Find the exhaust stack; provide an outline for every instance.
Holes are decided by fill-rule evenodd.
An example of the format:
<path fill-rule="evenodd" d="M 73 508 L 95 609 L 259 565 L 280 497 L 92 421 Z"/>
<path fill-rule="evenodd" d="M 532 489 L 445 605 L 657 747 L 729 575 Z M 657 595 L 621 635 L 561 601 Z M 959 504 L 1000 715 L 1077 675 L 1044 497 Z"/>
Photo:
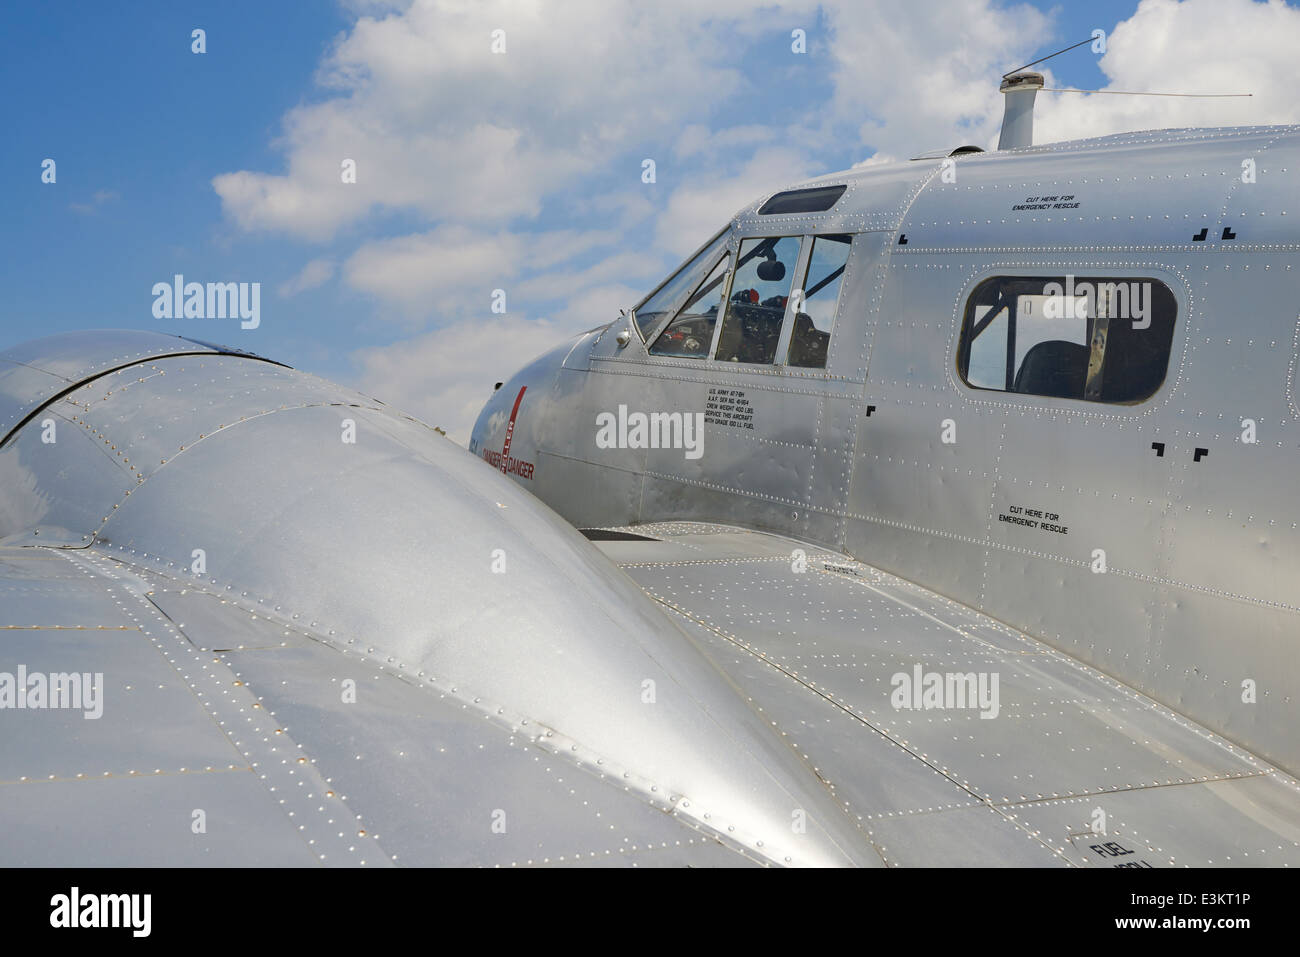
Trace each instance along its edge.
<path fill-rule="evenodd" d="M 1036 94 L 1045 85 L 1042 74 L 1031 71 L 1021 71 L 1003 78 L 1000 89 L 1005 98 L 1005 111 L 998 146 L 999 150 L 1025 148 L 1033 145 L 1033 111 Z"/>

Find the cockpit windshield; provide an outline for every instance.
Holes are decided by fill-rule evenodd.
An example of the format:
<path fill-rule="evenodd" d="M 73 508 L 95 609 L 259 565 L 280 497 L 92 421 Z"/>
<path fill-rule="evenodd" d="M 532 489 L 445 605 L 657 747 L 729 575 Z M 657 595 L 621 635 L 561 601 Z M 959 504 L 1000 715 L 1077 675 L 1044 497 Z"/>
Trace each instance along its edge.
<path fill-rule="evenodd" d="M 692 358 L 706 358 L 712 345 L 713 333 L 724 291 L 728 272 L 729 258 L 724 249 L 716 265 L 654 342 L 649 351 L 653 355 L 673 355 Z"/>
<path fill-rule="evenodd" d="M 649 339 L 656 328 L 660 325 L 682 305 L 690 294 L 697 289 L 704 278 L 716 265 L 726 247 L 728 236 L 725 228 L 670 278 L 663 283 L 635 309 L 636 324 L 643 339 Z"/>

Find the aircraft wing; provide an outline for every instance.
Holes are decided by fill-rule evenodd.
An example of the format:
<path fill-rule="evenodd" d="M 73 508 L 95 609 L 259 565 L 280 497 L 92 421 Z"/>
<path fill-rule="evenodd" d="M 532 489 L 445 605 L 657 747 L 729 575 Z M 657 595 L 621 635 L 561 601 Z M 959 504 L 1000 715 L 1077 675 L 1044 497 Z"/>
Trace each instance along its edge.
<path fill-rule="evenodd" d="M 248 354 L 154 333 L 108 332 L 49 337 L 0 353 L 0 826 L 0 865 L 558 865 L 882 865 L 881 857 L 794 750 L 779 738 L 686 633 L 575 529 L 507 478 L 429 428 L 363 395 Z"/>
<path fill-rule="evenodd" d="M 0 608 L 4 608 L 4 671 L 20 662 L 28 673 L 100 672 L 107 676 L 100 716 L 87 718 L 81 710 L 6 709 L 0 759 L 0 806 L 6 826 L 0 854 L 3 865 L 75 866 L 544 865 L 745 865 L 752 860 L 649 803 L 633 790 L 611 786 L 573 762 L 557 739 L 534 739 L 446 685 L 429 686 L 342 640 L 331 647 L 302 630 L 251 613 L 213 592 L 92 550 L 0 547 Z"/>
<path fill-rule="evenodd" d="M 778 536 L 720 525 L 661 523 L 595 532 L 598 545 L 694 635 L 765 716 L 811 763 L 890 865 L 1173 866 L 1279 866 L 1300 864 L 1300 789 L 1293 777 L 1093 668 L 965 606 L 845 556 Z M 930 673 L 998 677 L 996 708 L 967 700 L 965 708 L 923 693 Z"/>

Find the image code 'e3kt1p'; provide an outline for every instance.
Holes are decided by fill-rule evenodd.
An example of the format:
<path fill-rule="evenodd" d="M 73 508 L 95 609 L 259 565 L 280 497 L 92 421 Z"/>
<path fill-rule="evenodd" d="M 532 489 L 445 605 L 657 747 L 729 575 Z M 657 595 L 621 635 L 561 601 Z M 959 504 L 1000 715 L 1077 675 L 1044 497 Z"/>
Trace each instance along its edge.
<path fill-rule="evenodd" d="M 466 450 L 384 403 L 246 351 L 151 332 L 97 331 L 38 339 L 0 353 L 0 588 L 7 659 L 0 663 L 4 864 L 706 865 L 988 865 L 1131 867 L 1300 864 L 1300 559 L 1298 329 L 1300 127 L 1157 130 L 1033 146 L 1033 106 L 1042 75 L 1021 71 L 1003 80 L 1007 111 L 998 150 L 961 146 L 785 185 L 750 203 L 632 309 L 537 358 L 490 394 Z"/>

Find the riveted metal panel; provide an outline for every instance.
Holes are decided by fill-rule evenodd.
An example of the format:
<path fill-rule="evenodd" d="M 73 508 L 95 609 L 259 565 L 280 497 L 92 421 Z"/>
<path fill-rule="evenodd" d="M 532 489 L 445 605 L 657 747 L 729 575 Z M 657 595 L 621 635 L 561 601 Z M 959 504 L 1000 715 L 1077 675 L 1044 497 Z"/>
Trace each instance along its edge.
<path fill-rule="evenodd" d="M 1231 740 L 1249 743 L 1251 750 L 1287 769 L 1300 763 L 1300 743 L 1294 731 L 1300 721 L 1300 703 L 1292 692 L 1289 676 L 1294 673 L 1297 635 L 1300 631 L 1295 612 L 1281 612 L 1265 603 L 1228 600 L 1212 591 L 1161 584 L 1156 592 L 1165 609 L 1166 626 L 1152 656 L 1158 664 L 1154 695 L 1185 711 L 1194 702 L 1199 720 Z"/>
<path fill-rule="evenodd" d="M 311 842 L 314 859 L 329 865 L 391 860 L 389 847 L 355 839 L 359 813 L 326 801 L 329 774 L 290 730 L 279 726 L 232 667 L 225 646 L 279 648 L 285 630 L 299 629 L 298 648 L 324 655 L 352 654 L 417 684 L 421 695 L 450 696 L 488 723 L 517 729 L 528 721 L 528 743 L 602 788 L 651 810 L 667 801 L 692 834 L 707 833 L 754 860 L 779 863 L 879 863 L 879 858 L 827 790 L 663 613 L 576 532 L 514 485 L 424 426 L 294 372 L 247 372 L 233 359 L 161 359 L 149 375 L 111 377 L 72 399 L 85 444 L 102 435 L 111 456 L 88 444 L 84 455 L 140 475 L 88 549 L 62 553 L 81 571 L 104 582 L 149 643 L 155 662 L 180 675 L 182 697 L 219 742 L 247 765 Z M 794 806 L 811 812 L 809 829 L 796 835 L 788 825 Z M 133 726 L 176 710 L 165 702 L 150 713 L 133 714 Z M 142 733 L 134 727 L 117 739 L 125 754 Z M 41 743 L 45 754 L 65 753 L 58 735 Z M 167 591 L 191 582 L 207 599 Z M 666 831 L 658 858 L 676 861 Z M 475 543 L 469 552 L 441 547 L 447 541 Z M 660 823 L 659 811 L 631 815 Z M 129 467 L 156 454 L 148 470 Z"/>
<path fill-rule="evenodd" d="M 855 449 L 861 420 L 865 415 L 866 404 L 857 396 L 851 398 L 829 395 L 819 401 L 814 468 L 810 477 L 805 524 L 796 528 L 802 538 L 842 545 L 842 516 L 847 503 L 855 462 Z"/>
<path fill-rule="evenodd" d="M 1237 244 L 1255 250 L 1270 246 L 1295 246 L 1300 230 L 1296 218 L 1300 213 L 1300 189 L 1297 185 L 1295 175 L 1300 166 L 1300 141 L 1293 127 L 1282 127 L 1241 142 L 1235 158 L 1237 166 L 1219 220 L 1212 228 L 1212 233 L 1225 251 Z"/>
<path fill-rule="evenodd" d="M 1025 828 L 1020 827 L 998 808 L 969 808 L 918 814 L 872 822 L 872 833 L 888 863 L 895 866 L 983 867 L 1003 866 L 1038 867 L 1068 866 L 1069 862 Z"/>
<path fill-rule="evenodd" d="M 181 568 L 179 581 L 162 576 L 153 577 L 145 596 L 197 650 L 217 653 L 312 646 L 311 640 L 302 633 L 270 618 L 259 610 L 248 609 L 235 604 L 236 597 L 227 598 L 200 590 L 208 581 L 204 575 L 185 575 L 187 569 Z M 242 591 L 238 598 L 247 599 L 249 594 Z"/>
<path fill-rule="evenodd" d="M 844 551 L 850 555 L 870 555 L 874 566 L 912 580 L 923 580 L 934 585 L 946 596 L 972 605 L 977 603 L 984 577 L 983 564 L 989 551 L 983 543 L 945 534 L 942 530 L 854 512 L 849 512 L 844 524 L 845 544 Z"/>
<path fill-rule="evenodd" d="M 19 422 L 39 405 L 68 387 L 70 383 L 61 377 L 41 369 L 23 365 L 4 355 L 0 355 L 0 434 L 1 439 Z"/>
<path fill-rule="evenodd" d="M 1256 769 L 1227 749 L 1215 747 L 1167 722 L 1159 750 L 1143 744 L 1125 717 L 1130 710 L 1140 713 L 1147 707 L 1134 693 L 1112 690 L 1095 679 L 1081 696 L 1069 664 L 1045 650 L 1027 655 L 1016 639 L 969 635 L 962 626 L 969 616 L 954 610 L 918 615 L 915 601 L 898 600 L 889 585 L 865 585 L 856 578 L 822 572 L 795 572 L 786 560 L 766 562 L 722 563 L 676 569 L 635 568 L 634 574 L 647 588 L 726 634 L 736 635 L 803 682 L 853 709 L 864 721 L 932 763 L 982 800 L 1002 803 L 1101 788 L 1137 786 Z M 926 672 L 997 675 L 999 691 L 991 708 L 924 711 L 898 710 L 893 699 L 898 674 L 909 675 L 917 665 Z M 1051 757 L 1058 743 L 1067 756 Z"/>
<path fill-rule="evenodd" d="M 77 388 L 62 401 L 75 409 L 75 422 L 114 449 L 118 460 L 127 459 L 137 480 L 141 482 L 187 448 L 245 420 L 287 408 L 320 405 L 377 407 L 381 404 L 313 376 L 268 363 L 252 362 L 240 357 L 216 355 L 162 358 L 103 375 Z M 349 414 L 340 409 L 340 421 Z"/>
<path fill-rule="evenodd" d="M 854 482 L 849 501 L 849 516 L 866 516 L 942 532 L 949 536 L 983 542 L 988 532 L 989 490 L 993 476 L 989 472 L 989 450 L 998 447 L 1004 425 L 1000 417 L 979 413 L 943 397 L 900 400 L 881 398 L 873 415 L 860 417 Z"/>
<path fill-rule="evenodd" d="M 1165 787 L 1135 789 L 1029 803 L 1005 810 L 1006 815 L 1033 831 L 1077 866 L 1110 868 L 1119 867 L 1295 866 L 1300 852 L 1300 832 L 1293 817 L 1298 794 L 1293 782 L 1266 773 Z"/>
<path fill-rule="evenodd" d="M 978 603 L 986 611 L 1048 640 L 1096 666 L 1148 688 L 1148 652 L 1163 624 L 1149 587 L 1135 576 L 1159 565 L 1168 543 L 1169 505 L 1168 459 L 1156 456 L 1151 440 L 1169 438 L 1157 429 L 1103 419 L 1075 418 L 1066 425 L 1057 415 L 1010 414 L 1001 440 L 988 516 L 990 542 Z M 1129 477 L 1121 486 L 1115 482 L 1117 467 Z"/>
<path fill-rule="evenodd" d="M 739 525 L 784 533 L 798 520 L 799 510 L 786 502 L 773 502 L 751 495 L 738 494 L 729 487 L 715 487 L 699 485 L 686 485 L 678 478 L 646 475 L 642 497 L 641 516 L 653 520 L 699 520 L 699 516 L 707 515 Z"/>
<path fill-rule="evenodd" d="M 0 862 L 5 866 L 91 868 L 95 867 L 222 866 L 271 866 L 304 867 L 315 863 L 315 855 L 252 772 L 233 771 L 31 783 L 0 782 L 0 801 L 8 821 L 24 822 L 24 827 L 10 827 L 0 848 Z M 195 809 L 204 812 L 206 832 L 194 833 Z"/>
<path fill-rule="evenodd" d="M 1157 131 L 1139 140 L 1103 139 L 1046 147 L 1039 151 L 1002 151 L 957 157 L 948 177 L 932 177 L 912 204 L 901 227 L 912 250 L 1061 246 L 1096 247 L 1176 246 L 1203 252 L 1217 244 L 1220 236 L 1199 231 L 1219 229 L 1225 203 L 1242 173 L 1241 162 L 1280 138 L 1294 141 L 1295 128 L 1266 128 L 1262 130 Z M 1178 209 L 1171 212 L 1170 200 L 1176 193 Z M 1294 190 L 1282 185 L 1283 191 L 1294 198 Z M 1259 183 L 1260 193 L 1271 188 Z"/>
<path fill-rule="evenodd" d="M 598 431 L 597 416 L 608 415 L 618 421 L 620 404 L 630 412 L 648 412 L 656 407 L 631 393 L 628 380 L 621 376 L 561 371 L 550 399 L 551 407 L 546 413 L 554 425 L 537 439 L 539 465 L 534 475 L 538 494 L 569 520 L 580 527 L 625 523 L 635 518 L 640 504 L 645 449 L 614 446 L 601 447 L 597 441 Z"/>
<path fill-rule="evenodd" d="M 744 637 L 716 626 L 707 626 L 688 616 L 696 613 L 682 610 L 682 618 L 729 675 L 762 707 L 763 712 L 792 740 L 794 745 L 830 784 L 845 807 L 871 831 L 877 820 L 908 813 L 977 805 L 980 800 L 916 754 L 895 744 L 852 709 L 816 688 L 791 680 L 783 671 L 786 659 L 750 645 Z M 660 586 L 656 572 L 632 568 L 633 577 L 644 577 L 651 592 L 663 596 L 679 576 L 666 569 Z"/>
<path fill-rule="evenodd" d="M 1177 441 L 1167 447 L 1171 500 L 1167 577 L 1197 589 L 1210 590 L 1225 597 L 1262 603 L 1300 614 L 1300 603 L 1295 590 L 1295 566 L 1300 554 L 1300 507 L 1296 500 L 1295 487 L 1288 474 L 1294 461 L 1293 449 L 1280 448 L 1277 442 L 1242 445 L 1237 425 L 1231 422 L 1221 433 L 1179 429 Z M 1300 617 L 1295 622 L 1300 634 Z"/>
<path fill-rule="evenodd" d="M 505 447 L 506 435 L 510 435 L 510 457 L 533 462 L 539 444 L 562 439 L 565 430 L 556 428 L 565 421 L 571 409 L 570 401 L 581 394 L 581 376 L 559 371 L 564 358 L 573 349 L 574 341 L 555 347 L 525 366 L 500 388 L 491 393 L 476 423 L 469 446 L 470 452 L 481 457 L 499 456 Z"/>
<path fill-rule="evenodd" d="M 842 280 L 838 310 L 829 347 L 827 369 L 828 374 L 859 382 L 866 378 L 872 342 L 888 272 L 888 255 L 895 236 L 891 231 L 858 233 L 854 236 L 849 260 Z"/>
<path fill-rule="evenodd" d="M 527 726 L 501 727 L 455 696 L 434 694 L 369 661 L 305 648 L 293 650 L 232 653 L 231 665 L 275 718 L 289 727 L 313 762 L 329 770 L 331 786 L 401 864 L 409 866 L 518 866 L 604 862 L 679 866 L 706 860 L 734 866 L 745 861 L 731 850 L 709 857 L 708 848 L 722 850 L 714 838 L 681 826 L 666 795 L 650 804 L 533 742 Z M 341 704 L 343 681 L 356 682 L 353 703 Z"/>
<path fill-rule="evenodd" d="M 1176 427 L 1240 433 L 1242 418 L 1254 418 L 1262 434 L 1275 433 L 1297 410 L 1287 408 L 1286 395 L 1294 366 L 1294 344 L 1300 307 L 1295 292 L 1300 272 L 1294 253 L 1254 253 L 1248 256 L 1225 254 L 1190 264 L 1186 271 L 1198 309 L 1188 340 L 1186 375 L 1208 386 L 1181 390 L 1178 404 L 1168 410 L 1176 414 Z"/>
<path fill-rule="evenodd" d="M 822 185 L 845 184 L 849 188 L 831 210 L 820 213 L 773 215 L 758 215 L 757 210 L 772 196 L 791 187 L 787 187 L 767 193 L 738 213 L 734 221 L 739 236 L 791 235 L 810 232 L 854 232 L 896 229 L 914 196 L 924 183 L 939 170 L 939 163 L 913 162 L 865 167 L 829 175 L 798 184 L 800 188 Z"/>
<path fill-rule="evenodd" d="M 132 627 L 129 621 L 122 616 L 120 600 L 106 593 L 102 584 L 88 580 L 85 575 L 51 551 L 11 546 L 0 547 L 0 586 L 4 599 L 0 619 L 0 631 L 38 626 L 93 630 L 106 628 L 117 629 Z"/>
<path fill-rule="evenodd" d="M 10 543 L 85 545 L 117 506 L 139 482 L 124 460 L 123 447 L 115 447 L 111 439 L 82 427 L 73 417 L 78 411 L 65 400 L 58 400 L 41 418 L 20 431 L 0 450 L 0 538 Z M 44 442 L 46 431 L 41 423 L 52 418 L 54 442 Z"/>
<path fill-rule="evenodd" d="M 1225 852 L 1272 853 L 1272 864 L 1300 861 L 1295 782 L 1253 755 L 1052 647 L 916 585 L 808 545 L 805 570 L 796 572 L 780 538 L 761 548 L 762 534 L 727 538 L 714 528 L 652 523 L 638 529 L 662 541 L 610 543 L 604 546 L 655 597 L 694 624 L 713 656 L 810 759 L 868 830 L 888 864 L 1097 864 L 1101 859 L 1081 838 L 1091 838 L 1096 806 L 1104 809 L 1111 839 L 1146 854 L 1147 864 L 1224 863 Z M 998 675 L 997 715 L 985 720 L 974 707 L 899 708 L 893 698 L 897 677 L 921 665 L 925 671 Z M 1228 798 L 1211 810 L 1204 798 L 1211 793 Z M 880 782 L 880 768 L 891 768 L 891 784 Z M 1206 660 L 1205 648 L 1196 648 L 1188 660 Z M 1205 820 L 1215 820 L 1214 836 L 1206 835 Z M 1145 840 L 1158 825 L 1160 841 Z M 748 542 L 749 558 L 736 554 Z"/>
<path fill-rule="evenodd" d="M 602 857 L 615 856 L 620 863 L 740 863 L 744 860 L 713 837 L 683 826 L 667 796 L 647 802 L 637 793 L 576 767 L 547 742 L 543 729 L 494 720 L 471 700 L 412 677 L 373 656 L 361 655 L 327 630 L 322 641 L 308 637 L 321 623 L 280 623 L 241 607 L 249 595 L 226 598 L 191 587 L 177 588 L 166 576 L 134 567 L 129 572 L 150 582 L 147 599 L 168 612 L 168 636 L 206 652 L 217 685 L 235 685 L 244 703 L 208 695 L 208 705 L 248 757 L 287 820 L 319 857 L 326 844 L 368 866 L 389 862 L 409 865 L 571 863 Z"/>
<path fill-rule="evenodd" d="M 735 489 L 737 493 L 771 501 L 781 499 L 794 510 L 807 501 L 812 474 L 815 446 L 810 443 L 809 424 L 817 422 L 822 401 L 816 395 L 787 394 L 752 388 L 743 376 L 735 376 L 719 387 L 698 385 L 677 390 L 677 395 L 690 398 L 690 405 L 704 413 L 704 441 L 700 458 L 687 458 L 683 449 L 652 449 L 647 452 L 645 471 L 656 478 L 679 478 L 685 485 Z"/>
<path fill-rule="evenodd" d="M 988 548 L 980 590 L 986 612 L 1008 621 L 1108 673 L 1123 674 L 1128 681 L 1145 690 L 1153 689 L 1153 668 L 1160 635 L 1166 626 L 1162 611 L 1145 575 L 1121 561 L 1126 553 L 1106 556 L 1117 563 L 1104 573 L 1093 571 L 1093 563 L 1076 563 L 1042 553 L 1026 552 L 1008 546 Z"/>
<path fill-rule="evenodd" d="M 122 609 L 100 629 L 56 627 L 61 617 L 56 604 L 47 610 L 49 626 L 0 630 L 0 670 L 15 676 L 20 665 L 30 675 L 81 674 L 81 708 L 7 708 L 0 713 L 5 733 L 0 738 L 0 781 L 68 780 L 245 768 L 248 764 L 190 694 L 186 684 L 128 609 Z M 85 687 L 98 673 L 103 688 L 92 708 L 85 697 Z"/>
<path fill-rule="evenodd" d="M 63 333 L 19 343 L 0 352 L 0 359 L 47 372 L 69 383 L 76 383 L 118 366 L 164 355 L 180 353 L 216 353 L 218 348 L 182 337 L 149 331 L 112 329 Z"/>
<path fill-rule="evenodd" d="M 153 332 L 111 329 L 60 334 L 26 342 L 0 352 L 0 439 L 39 406 L 69 387 L 115 368 L 166 355 L 229 352 L 239 352 L 179 337 Z"/>
<path fill-rule="evenodd" d="M 552 516 L 536 514 L 528 499 L 508 483 L 488 480 L 481 464 L 420 426 L 366 409 L 347 410 L 357 418 L 357 444 L 339 442 L 337 409 L 295 408 L 248 420 L 186 450 L 142 484 L 102 532 L 124 557 L 162 569 L 187 568 L 193 547 L 205 549 L 208 578 L 236 595 L 246 590 L 283 616 L 307 613 L 343 634 L 371 634 L 394 659 L 460 683 L 585 742 L 583 746 L 612 759 L 635 743 L 628 765 L 721 817 L 722 806 L 736 806 L 741 817 L 754 814 L 752 797 L 738 805 L 733 790 L 758 770 L 722 769 L 717 753 L 694 765 L 678 736 L 707 741 L 712 726 L 729 707 L 737 738 L 765 751 L 762 777 L 769 778 L 777 754 L 767 752 L 766 731 L 741 701 L 701 711 L 697 696 L 714 697 L 708 670 L 701 671 L 692 651 L 635 593 L 603 614 L 573 602 L 569 574 L 596 575 L 604 589 L 628 590 L 583 539 Z M 443 553 L 428 547 L 435 535 L 412 536 L 412 514 L 436 524 L 436 537 L 481 542 L 481 560 L 448 564 Z M 642 680 L 691 692 L 667 696 L 651 714 L 639 700 Z M 255 488 L 241 487 L 229 476 L 235 461 L 258 460 L 265 470 Z M 523 662 L 561 657 L 572 693 L 557 692 L 557 678 Z M 654 653 L 632 641 L 619 653 L 610 634 L 643 635 L 647 627 L 661 629 Z M 400 568 L 402 573 L 373 576 L 362 591 L 345 585 L 353 568 Z M 762 818 L 784 820 L 784 798 L 775 796 L 745 827 L 753 829 Z M 448 605 L 449 595 L 503 595 L 456 610 Z M 348 562 L 331 564 L 326 557 L 334 541 L 350 542 Z M 509 573 L 495 577 L 491 570 L 493 548 L 504 548 Z M 755 760 L 732 743 L 722 764 Z M 352 503 L 374 499 L 389 505 L 372 513 Z M 438 588 L 412 592 L 409 581 L 437 582 Z M 203 514 L 186 508 L 195 499 L 210 503 Z M 769 846 L 779 846 L 770 824 L 762 826 Z M 543 551 L 519 542 L 549 540 Z M 454 505 L 447 501 L 448 487 L 464 500 Z M 594 644 L 589 651 L 572 647 L 574 641 Z M 410 510 L 392 507 L 398 501 L 412 501 Z"/>

